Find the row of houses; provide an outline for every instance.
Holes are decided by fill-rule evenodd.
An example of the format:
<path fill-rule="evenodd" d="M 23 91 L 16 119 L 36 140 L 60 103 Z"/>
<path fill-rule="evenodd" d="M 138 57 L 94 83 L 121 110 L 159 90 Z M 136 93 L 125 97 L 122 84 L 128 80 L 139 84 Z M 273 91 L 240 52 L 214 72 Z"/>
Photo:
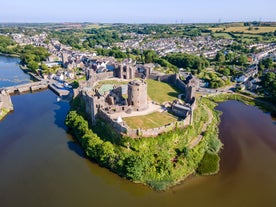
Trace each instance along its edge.
<path fill-rule="evenodd" d="M 155 50 L 160 56 L 164 56 L 169 53 L 174 52 L 180 52 L 200 55 L 201 54 L 205 55 L 208 58 L 214 58 L 218 51 L 224 48 L 228 45 L 233 43 L 233 40 L 227 39 L 215 39 L 210 36 L 201 36 L 192 38 L 188 37 L 180 37 L 160 38 L 155 40 L 147 41 L 142 44 L 140 43 L 147 37 L 143 36 L 143 38 L 134 39 L 126 40 L 122 43 L 116 43 L 115 46 L 119 47 L 123 50 L 130 48 L 142 50 Z"/>
<path fill-rule="evenodd" d="M 249 66 L 246 71 L 245 71 L 243 75 L 240 76 L 235 79 L 236 82 L 241 83 L 246 82 L 249 78 L 253 77 L 258 74 L 258 65 L 256 64 L 252 64 L 254 65 Z"/>

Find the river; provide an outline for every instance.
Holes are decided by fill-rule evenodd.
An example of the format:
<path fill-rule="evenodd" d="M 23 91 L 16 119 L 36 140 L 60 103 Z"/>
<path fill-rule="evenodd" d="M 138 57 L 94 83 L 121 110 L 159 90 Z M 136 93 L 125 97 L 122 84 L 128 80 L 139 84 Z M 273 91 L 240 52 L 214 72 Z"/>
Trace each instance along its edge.
<path fill-rule="evenodd" d="M 135 207 L 172 206 L 229 206 L 271 207 L 276 205 L 276 125 L 270 114 L 265 113 L 257 108 L 235 101 L 229 101 L 219 104 L 217 109 L 223 112 L 220 127 L 220 138 L 225 145 L 221 153 L 221 169 L 219 174 L 212 176 L 191 178 L 165 192 L 155 192 L 145 186 L 132 183 L 101 167 L 84 158 L 82 150 L 79 146 L 66 131 L 64 120 L 69 108 L 68 102 L 56 102 L 56 95 L 47 90 L 37 93 L 13 96 L 14 112 L 10 113 L 0 124 L 0 207 L 9 207 L 26 206 L 30 207 L 83 206 L 131 206 Z"/>
<path fill-rule="evenodd" d="M 2 87 L 6 87 L 21 84 L 31 82 L 28 74 L 26 74 L 21 70 L 20 69 L 18 65 L 20 60 L 19 58 L 5 56 L 1 56 L 0 54 L 0 88 Z"/>

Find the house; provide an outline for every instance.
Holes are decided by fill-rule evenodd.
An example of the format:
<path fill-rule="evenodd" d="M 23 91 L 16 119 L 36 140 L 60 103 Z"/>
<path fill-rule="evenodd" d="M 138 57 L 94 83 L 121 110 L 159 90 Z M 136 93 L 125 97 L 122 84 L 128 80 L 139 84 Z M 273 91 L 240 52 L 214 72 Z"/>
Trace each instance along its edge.
<path fill-rule="evenodd" d="M 273 62 L 276 62 L 276 52 L 272 53 L 269 55 L 269 58 L 271 58 Z"/>
<path fill-rule="evenodd" d="M 247 81 L 249 77 L 248 77 L 244 75 L 241 76 L 235 79 L 236 83 L 237 81 L 238 83 Z"/>
<path fill-rule="evenodd" d="M 171 109 L 173 114 L 177 116 L 185 118 L 185 116 L 186 118 L 188 114 L 191 113 L 192 110 L 190 106 L 186 104 L 187 105 L 182 104 L 179 100 L 175 100 L 171 105 Z"/>
<path fill-rule="evenodd" d="M 58 72 L 54 78 L 56 80 L 63 82 L 65 79 L 65 77 L 63 73 L 59 72 Z"/>
<path fill-rule="evenodd" d="M 66 71 L 65 74 L 65 76 L 71 79 L 73 79 L 75 77 L 75 73 L 72 71 Z"/>
<path fill-rule="evenodd" d="M 45 65 L 50 68 L 55 67 L 57 67 L 61 65 L 61 63 L 59 62 L 44 62 Z"/>

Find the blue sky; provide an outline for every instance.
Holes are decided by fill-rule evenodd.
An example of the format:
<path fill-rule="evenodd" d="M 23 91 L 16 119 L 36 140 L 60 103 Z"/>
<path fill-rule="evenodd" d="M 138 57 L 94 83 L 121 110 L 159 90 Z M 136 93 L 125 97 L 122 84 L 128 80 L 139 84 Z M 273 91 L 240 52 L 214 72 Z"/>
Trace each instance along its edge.
<path fill-rule="evenodd" d="M 187 0 L 138 0 L 136 1 L 126 0 L 50 0 L 6 0 L 0 3 L 0 22 L 96 22 L 111 23 L 115 22 L 128 23 L 181 23 L 211 22 L 248 21 L 276 21 L 276 0 Z"/>

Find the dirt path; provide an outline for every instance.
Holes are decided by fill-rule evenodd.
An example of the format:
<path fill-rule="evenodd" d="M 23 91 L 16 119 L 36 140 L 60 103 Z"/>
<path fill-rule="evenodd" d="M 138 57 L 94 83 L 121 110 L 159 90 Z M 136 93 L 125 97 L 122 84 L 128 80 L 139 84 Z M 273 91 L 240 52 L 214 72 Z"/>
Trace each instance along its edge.
<path fill-rule="evenodd" d="M 210 109 L 205 105 L 203 105 L 203 106 L 207 113 L 209 118 L 207 122 L 205 122 L 202 128 L 200 135 L 196 136 L 198 137 L 193 138 L 189 144 L 189 148 L 191 149 L 197 145 L 202 139 L 203 137 L 202 135 L 206 130 L 208 126 L 212 121 L 213 117 L 213 115 Z"/>

